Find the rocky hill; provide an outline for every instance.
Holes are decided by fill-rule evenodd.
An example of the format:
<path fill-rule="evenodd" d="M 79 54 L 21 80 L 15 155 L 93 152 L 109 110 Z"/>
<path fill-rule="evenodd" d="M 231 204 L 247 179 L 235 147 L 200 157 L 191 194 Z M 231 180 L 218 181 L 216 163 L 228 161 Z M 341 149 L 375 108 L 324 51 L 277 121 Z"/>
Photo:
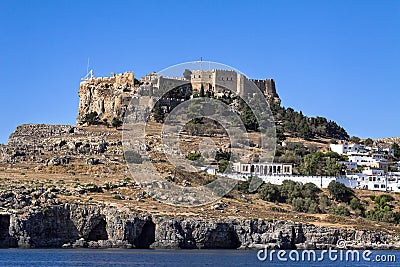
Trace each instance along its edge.
<path fill-rule="evenodd" d="M 334 247 L 339 239 L 349 240 L 356 248 L 400 248 L 400 226 L 381 222 L 377 223 L 360 217 L 345 217 L 328 214 L 308 214 L 291 211 L 291 205 L 283 203 L 272 203 L 261 200 L 258 195 L 242 191 L 237 188 L 219 201 L 202 206 L 188 207 L 175 207 L 152 199 L 130 174 L 126 164 L 121 141 L 122 130 L 102 125 L 83 126 L 85 114 L 96 111 L 101 119 L 110 122 L 113 118 L 122 116 L 130 99 L 150 92 L 150 85 L 144 80 L 136 83 L 132 72 L 104 78 L 92 78 L 81 83 L 79 93 L 80 99 L 77 126 L 61 125 L 25 124 L 20 126 L 9 136 L 8 145 L 0 146 L 0 247 L 76 247 L 109 248 L 113 247 L 132 248 L 255 248 L 265 245 L 272 248 L 320 248 Z M 158 135 L 162 124 L 150 123 L 146 144 L 139 144 L 155 155 L 152 159 L 164 178 L 185 187 L 195 186 L 215 179 L 205 172 L 190 176 L 172 170 L 162 157 Z M 261 91 L 276 104 L 280 101 L 272 80 L 255 81 Z M 201 137 L 182 132 L 182 137 L 189 145 L 183 146 L 183 151 L 190 152 L 201 142 Z M 217 133 L 212 138 L 218 147 L 226 150 L 228 138 L 222 134 Z M 358 192 L 359 197 L 368 205 L 374 206 L 368 197 L 377 193 Z M 255 133 L 251 133 L 252 139 L 257 140 Z"/>

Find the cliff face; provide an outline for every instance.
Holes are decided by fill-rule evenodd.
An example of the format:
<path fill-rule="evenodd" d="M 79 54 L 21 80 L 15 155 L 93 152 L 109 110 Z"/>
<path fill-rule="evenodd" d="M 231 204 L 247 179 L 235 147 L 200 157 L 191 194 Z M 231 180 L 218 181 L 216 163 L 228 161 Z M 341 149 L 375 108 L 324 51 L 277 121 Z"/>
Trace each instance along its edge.
<path fill-rule="evenodd" d="M 225 221 L 206 221 L 199 219 L 184 219 L 147 216 L 138 216 L 126 210 L 103 206 L 69 204 L 47 206 L 43 209 L 22 214 L 12 213 L 0 213 L 0 247 L 52 247 L 131 248 L 216 249 L 257 248 L 264 247 L 285 249 L 306 248 L 323 249 L 335 247 L 338 240 L 342 239 L 353 242 L 353 246 L 357 248 L 400 248 L 399 239 L 387 234 L 317 226 L 287 221 L 273 221 L 236 219 Z"/>
<path fill-rule="evenodd" d="M 125 72 L 127 73 L 114 75 L 111 77 L 107 77 L 91 78 L 80 83 L 79 93 L 78 94 L 80 100 L 78 110 L 77 124 L 82 124 L 84 120 L 85 115 L 91 112 L 97 112 L 102 121 L 107 120 L 109 124 L 115 117 L 119 118 L 123 117 L 127 106 L 135 91 L 134 84 L 134 74 L 131 72 Z"/>

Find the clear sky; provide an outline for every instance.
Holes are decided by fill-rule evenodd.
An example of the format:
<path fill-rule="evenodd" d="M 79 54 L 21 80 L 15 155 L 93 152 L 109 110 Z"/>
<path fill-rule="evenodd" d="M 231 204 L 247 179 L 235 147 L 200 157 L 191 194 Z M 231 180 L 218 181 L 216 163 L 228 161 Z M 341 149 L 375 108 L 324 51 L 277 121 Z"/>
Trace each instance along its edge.
<path fill-rule="evenodd" d="M 9 135 L 18 124 L 31 123 L 74 124 L 77 113 L 79 81 L 86 73 L 88 57 L 96 76 L 108 76 L 110 72 L 134 71 L 137 77 L 179 63 L 201 59 L 219 62 L 235 67 L 252 78 L 274 78 L 283 105 L 298 110 L 309 116 L 324 116 L 339 123 L 352 135 L 363 137 L 381 137 L 400 136 L 399 110 L 400 88 L 400 0 L 354 1 L 341 0 L 311 1 L 286 0 L 266 1 L 106 1 L 50 1 L 34 0 L 28 1 L 0 0 L 0 112 L 1 116 L 0 143 L 6 143 Z"/>

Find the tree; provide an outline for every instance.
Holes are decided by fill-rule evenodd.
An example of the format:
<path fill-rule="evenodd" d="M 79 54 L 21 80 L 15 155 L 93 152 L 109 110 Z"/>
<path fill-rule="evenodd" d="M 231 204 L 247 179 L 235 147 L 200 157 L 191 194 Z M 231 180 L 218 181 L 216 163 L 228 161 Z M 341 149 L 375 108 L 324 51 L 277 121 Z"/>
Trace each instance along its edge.
<path fill-rule="evenodd" d="M 322 153 L 318 152 L 316 153 L 314 153 L 306 155 L 303 159 L 303 161 L 300 167 L 302 174 L 307 175 L 317 175 L 317 171 L 322 169 L 320 169 L 318 168 L 322 155 Z"/>
<path fill-rule="evenodd" d="M 164 115 L 164 111 L 159 103 L 157 102 L 154 107 L 154 111 L 153 115 L 156 122 L 163 122 L 165 114 Z"/>
<path fill-rule="evenodd" d="M 355 197 L 352 197 L 350 201 L 350 206 L 356 213 L 356 215 L 359 215 L 363 217 L 365 216 L 365 207 L 364 207 L 359 199 Z"/>
<path fill-rule="evenodd" d="M 205 97 L 205 93 L 203 84 L 201 84 L 201 86 L 199 94 L 200 97 Z"/>
<path fill-rule="evenodd" d="M 282 202 L 282 198 L 280 194 L 278 186 L 270 183 L 264 183 L 258 188 L 259 197 L 263 200 L 271 202 Z"/>
<path fill-rule="evenodd" d="M 313 183 L 305 183 L 302 188 L 302 193 L 303 197 L 308 198 L 315 200 L 317 199 L 319 191 L 320 192 L 322 191 Z"/>
<path fill-rule="evenodd" d="M 308 139 L 312 137 L 313 136 L 310 128 L 308 123 L 305 119 L 303 120 L 302 120 L 298 126 L 298 131 L 297 131 L 299 136 L 305 139 Z"/>
<path fill-rule="evenodd" d="M 246 105 L 245 104 L 245 108 L 242 111 L 241 118 L 246 129 L 248 130 L 257 131 L 258 129 L 258 123 L 256 118 L 254 114 L 250 108 Z"/>
<path fill-rule="evenodd" d="M 116 128 L 116 129 L 121 126 L 122 126 L 123 122 L 119 119 L 120 118 L 114 117 L 112 121 L 112 126 Z"/>
<path fill-rule="evenodd" d="M 303 184 L 299 182 L 297 182 L 290 180 L 284 180 L 280 186 L 279 188 L 280 192 L 280 195 L 285 199 L 286 203 L 291 203 L 294 198 L 301 198 L 303 197 L 302 192 Z"/>
<path fill-rule="evenodd" d="M 400 156 L 400 148 L 398 144 L 397 143 L 393 143 L 392 147 L 391 147 L 393 150 L 393 154 L 395 158 L 399 158 Z"/>
<path fill-rule="evenodd" d="M 95 111 L 88 113 L 85 115 L 84 122 L 88 124 L 88 125 L 92 125 L 97 124 L 99 123 L 100 119 L 97 112 Z"/>
<path fill-rule="evenodd" d="M 188 80 L 192 80 L 191 79 L 192 72 L 188 69 L 185 69 L 184 74 L 183 72 L 183 77 Z"/>
<path fill-rule="evenodd" d="M 334 180 L 329 183 L 328 188 L 329 191 L 332 196 L 336 201 L 349 203 L 352 197 L 354 197 L 354 193 L 352 189 L 347 187 L 343 184 Z"/>

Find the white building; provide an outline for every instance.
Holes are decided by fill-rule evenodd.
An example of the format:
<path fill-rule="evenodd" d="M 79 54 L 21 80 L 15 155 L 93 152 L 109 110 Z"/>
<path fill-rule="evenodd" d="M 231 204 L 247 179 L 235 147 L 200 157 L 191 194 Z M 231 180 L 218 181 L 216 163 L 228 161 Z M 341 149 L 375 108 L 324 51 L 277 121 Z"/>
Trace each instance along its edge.
<path fill-rule="evenodd" d="M 380 169 L 386 172 L 388 171 L 388 167 L 389 165 L 388 161 L 385 157 L 384 155 L 380 154 L 367 155 L 363 153 L 364 154 L 353 154 L 349 156 L 348 157 L 348 161 L 357 164 L 357 166 L 363 166 L 378 169 Z"/>
<path fill-rule="evenodd" d="M 217 174 L 217 170 L 216 168 L 207 166 L 208 167 L 202 167 L 200 168 L 201 170 L 206 172 L 211 175 L 215 175 Z"/>
<path fill-rule="evenodd" d="M 292 175 L 292 164 L 278 163 L 242 163 L 238 162 L 233 164 L 233 172 L 235 173 L 249 175 L 255 175 L 259 176 L 266 175 Z"/>
<path fill-rule="evenodd" d="M 330 147 L 331 151 L 335 152 L 341 155 L 345 154 L 354 153 L 366 153 L 365 147 L 364 145 L 356 144 L 349 144 L 345 143 L 343 144 L 330 144 Z"/>
<path fill-rule="evenodd" d="M 354 170 L 357 169 L 357 164 L 356 162 L 344 161 L 340 161 L 337 163 L 342 164 L 343 164 L 347 167 L 345 168 L 350 171 L 350 170 Z"/>
<path fill-rule="evenodd" d="M 371 169 L 369 170 L 365 170 L 361 173 L 346 176 L 349 178 L 357 179 L 358 184 L 356 188 L 359 189 L 377 191 L 400 192 L 400 173 L 390 173 L 385 175 L 383 170 L 375 170 Z"/>
<path fill-rule="evenodd" d="M 321 188 L 327 188 L 330 182 L 333 181 L 341 182 L 348 187 L 355 188 L 358 184 L 357 178 L 348 178 L 329 176 L 314 176 L 292 175 L 292 164 L 280 163 L 252 163 L 248 164 L 244 163 L 233 163 L 233 174 L 227 175 L 227 177 L 240 180 L 245 180 L 252 176 L 257 176 L 263 180 L 263 182 L 268 182 L 274 184 L 280 185 L 285 180 L 291 180 L 296 182 L 307 183 L 312 183 Z"/>

